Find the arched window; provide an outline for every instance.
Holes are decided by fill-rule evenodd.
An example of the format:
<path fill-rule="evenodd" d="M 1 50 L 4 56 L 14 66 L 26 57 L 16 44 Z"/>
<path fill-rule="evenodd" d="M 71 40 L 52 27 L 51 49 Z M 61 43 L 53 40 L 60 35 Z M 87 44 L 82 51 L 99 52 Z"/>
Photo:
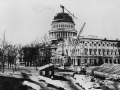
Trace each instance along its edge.
<path fill-rule="evenodd" d="M 94 55 L 97 55 L 97 49 L 94 49 Z"/>
<path fill-rule="evenodd" d="M 92 55 L 92 49 L 89 49 L 89 54 Z"/>
<path fill-rule="evenodd" d="M 103 55 L 105 55 L 105 49 L 101 50 L 103 51 Z"/>
<path fill-rule="evenodd" d="M 101 49 L 98 49 L 98 55 L 102 54 L 101 53 Z"/>
<path fill-rule="evenodd" d="M 96 46 L 96 44 L 93 45 Z"/>
<path fill-rule="evenodd" d="M 104 43 L 103 46 L 105 46 Z"/>
<path fill-rule="evenodd" d="M 99 44 L 98 44 L 99 46 L 101 45 Z"/>

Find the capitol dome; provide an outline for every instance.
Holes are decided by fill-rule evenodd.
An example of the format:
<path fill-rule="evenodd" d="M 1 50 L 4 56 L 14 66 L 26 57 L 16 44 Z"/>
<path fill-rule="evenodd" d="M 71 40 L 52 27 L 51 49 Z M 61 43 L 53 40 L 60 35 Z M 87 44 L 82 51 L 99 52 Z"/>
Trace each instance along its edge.
<path fill-rule="evenodd" d="M 51 41 L 58 40 L 56 39 L 62 38 L 67 39 L 68 37 L 72 37 L 77 35 L 77 30 L 75 28 L 75 24 L 73 20 L 72 16 L 71 16 L 67 13 L 61 12 L 63 13 L 58 13 L 55 15 L 51 24 L 51 28 L 49 32 L 49 36 Z"/>
<path fill-rule="evenodd" d="M 56 22 L 69 22 L 74 23 L 73 19 L 72 18 L 69 14 L 65 13 L 58 13 L 54 18 L 53 22 L 51 23 Z"/>

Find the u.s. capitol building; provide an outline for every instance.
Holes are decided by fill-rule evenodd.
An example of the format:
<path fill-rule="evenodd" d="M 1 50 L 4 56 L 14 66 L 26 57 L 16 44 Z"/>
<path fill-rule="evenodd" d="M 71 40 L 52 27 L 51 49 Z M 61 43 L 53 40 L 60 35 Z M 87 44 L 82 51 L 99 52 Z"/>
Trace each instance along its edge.
<path fill-rule="evenodd" d="M 80 37 L 75 39 L 74 37 L 78 36 L 77 35 L 77 30 L 75 28 L 75 22 L 73 20 L 72 15 L 71 17 L 68 13 L 63 12 L 59 13 L 54 17 L 54 18 L 52 22 L 50 31 L 49 32 L 49 36 L 51 41 L 53 42 L 57 42 L 58 43 L 53 43 L 53 47 L 56 47 L 52 49 L 52 53 L 53 51 L 54 53 L 51 58 L 53 63 L 59 64 L 61 65 L 66 62 L 68 62 L 68 56 L 70 60 L 70 62 L 72 65 L 76 65 L 78 66 L 82 64 L 95 65 L 100 65 L 104 63 L 120 63 L 120 57 L 119 40 L 115 40 L 104 38 L 100 38 L 96 36 L 80 36 Z M 64 39 L 64 41 L 59 41 L 60 38 Z M 63 56 L 66 58 L 63 61 Z M 64 52 L 64 55 L 62 55 L 63 54 Z"/>

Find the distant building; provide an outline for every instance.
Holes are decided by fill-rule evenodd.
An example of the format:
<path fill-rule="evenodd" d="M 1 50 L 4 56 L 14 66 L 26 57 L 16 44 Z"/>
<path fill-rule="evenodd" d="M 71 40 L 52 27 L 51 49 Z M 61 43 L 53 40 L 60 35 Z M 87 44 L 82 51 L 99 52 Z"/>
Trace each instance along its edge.
<path fill-rule="evenodd" d="M 52 64 L 49 64 L 39 67 L 39 74 L 44 76 L 49 77 L 54 76 L 54 65 Z"/>

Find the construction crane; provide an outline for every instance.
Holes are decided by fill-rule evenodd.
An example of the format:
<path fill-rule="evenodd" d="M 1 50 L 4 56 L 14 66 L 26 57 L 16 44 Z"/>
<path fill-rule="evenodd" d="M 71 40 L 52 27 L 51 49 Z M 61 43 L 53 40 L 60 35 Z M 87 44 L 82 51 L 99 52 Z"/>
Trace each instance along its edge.
<path fill-rule="evenodd" d="M 64 14 L 64 8 L 67 12 L 68 11 L 68 13 L 72 15 L 74 19 L 75 18 L 78 19 L 73 15 L 75 14 L 73 14 L 68 10 L 63 6 L 61 5 L 59 6 L 63 9 L 62 10 Z"/>
<path fill-rule="evenodd" d="M 84 23 L 78 34 L 76 38 L 73 38 L 77 40 L 78 40 L 84 28 L 86 23 Z M 74 52 L 75 54 L 76 46 L 78 45 L 74 45 L 73 50 L 72 48 L 71 56 L 73 56 Z M 75 59 L 76 59 L 76 58 L 75 57 Z"/>

